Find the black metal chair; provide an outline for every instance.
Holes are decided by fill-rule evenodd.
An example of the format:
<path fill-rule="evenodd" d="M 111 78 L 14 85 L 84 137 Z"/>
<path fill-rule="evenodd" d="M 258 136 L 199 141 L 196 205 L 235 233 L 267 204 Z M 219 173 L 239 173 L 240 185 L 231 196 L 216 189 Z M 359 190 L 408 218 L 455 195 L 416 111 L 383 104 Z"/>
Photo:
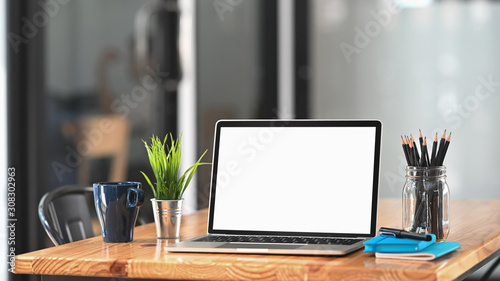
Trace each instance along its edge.
<path fill-rule="evenodd" d="M 92 237 L 100 234 L 99 227 L 95 227 L 97 233 L 94 232 L 93 223 L 99 225 L 93 201 L 93 187 L 80 185 L 65 185 L 46 193 L 40 200 L 38 208 L 38 214 L 41 222 L 51 241 L 56 245 L 60 245 Z M 149 220 L 139 214 L 137 221 L 137 225 L 147 224 Z"/>
<path fill-rule="evenodd" d="M 41 222 L 51 241 L 56 245 L 60 245 L 88 238 L 95 236 L 92 226 L 92 217 L 95 217 L 95 210 L 89 206 L 89 202 L 93 197 L 93 187 L 89 186 L 71 185 L 67 185 L 58 188 L 45 194 L 40 200 L 38 208 L 38 214 Z"/>

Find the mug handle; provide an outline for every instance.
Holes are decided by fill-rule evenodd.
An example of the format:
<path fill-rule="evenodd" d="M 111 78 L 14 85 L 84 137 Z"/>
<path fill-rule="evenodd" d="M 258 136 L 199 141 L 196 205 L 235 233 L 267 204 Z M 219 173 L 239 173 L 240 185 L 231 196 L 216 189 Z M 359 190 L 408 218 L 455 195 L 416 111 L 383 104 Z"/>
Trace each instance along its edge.
<path fill-rule="evenodd" d="M 128 188 L 127 191 L 127 208 L 131 208 L 135 207 L 140 206 L 143 204 L 144 200 L 144 192 L 142 189 L 132 188 Z M 134 195 L 131 194 L 134 193 Z"/>

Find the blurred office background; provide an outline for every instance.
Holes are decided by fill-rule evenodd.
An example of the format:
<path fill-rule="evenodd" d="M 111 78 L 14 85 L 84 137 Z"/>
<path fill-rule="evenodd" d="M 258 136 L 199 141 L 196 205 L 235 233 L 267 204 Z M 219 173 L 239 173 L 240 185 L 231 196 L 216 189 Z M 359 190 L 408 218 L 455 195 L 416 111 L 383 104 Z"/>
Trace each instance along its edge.
<path fill-rule="evenodd" d="M 162 136 L 169 132 L 184 133 L 186 161 L 189 165 L 207 148 L 210 152 L 204 160 L 210 161 L 215 121 L 224 118 L 348 118 L 379 119 L 384 123 L 380 192 L 380 197 L 400 198 L 404 177 L 404 159 L 399 136 L 418 133 L 419 128 L 429 139 L 446 129 L 453 134 L 446 162 L 452 199 L 500 199 L 500 190 L 493 175 L 499 170 L 496 122 L 499 118 L 500 98 L 500 37 L 495 29 L 500 23 L 500 4 L 496 1 L 428 1 L 395 0 L 391 1 L 305 0 L 198 0 L 87 0 L 10 1 L 3 2 L 2 11 L 8 16 L 4 33 L 6 52 L 0 59 L 8 61 L 8 69 L 2 64 L 0 79 L 7 79 L 7 104 L 9 129 L 0 144 L 8 143 L 9 158 L 2 167 L 16 167 L 17 197 L 17 252 L 21 253 L 50 246 L 37 216 L 37 204 L 44 193 L 66 184 L 89 183 L 111 179 L 144 181 L 139 171 L 151 172 L 142 140 L 147 140 L 154 134 Z M 208 206 L 210 167 L 201 167 L 188 196 L 187 213 Z M 151 220 L 152 214 L 146 203 L 141 212 Z M 111 122 L 113 130 L 103 129 L 103 122 Z M 91 154 L 101 146 L 105 147 L 102 153 Z M 24 276 L 9 276 L 14 280 L 28 278 Z M 143 185 L 144 190 L 151 196 L 150 187 Z"/>

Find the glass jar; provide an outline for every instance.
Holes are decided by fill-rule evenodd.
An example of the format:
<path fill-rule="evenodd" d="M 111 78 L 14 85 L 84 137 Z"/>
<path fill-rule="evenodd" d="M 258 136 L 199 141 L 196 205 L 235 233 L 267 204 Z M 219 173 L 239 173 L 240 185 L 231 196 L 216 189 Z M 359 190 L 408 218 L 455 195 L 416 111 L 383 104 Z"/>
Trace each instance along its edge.
<path fill-rule="evenodd" d="M 446 166 L 424 167 L 407 166 L 406 171 L 406 180 L 403 190 L 402 203 L 403 207 L 402 220 L 403 229 L 410 232 L 432 234 L 436 235 L 437 240 L 442 240 L 446 239 L 449 233 L 449 188 L 446 179 Z"/>

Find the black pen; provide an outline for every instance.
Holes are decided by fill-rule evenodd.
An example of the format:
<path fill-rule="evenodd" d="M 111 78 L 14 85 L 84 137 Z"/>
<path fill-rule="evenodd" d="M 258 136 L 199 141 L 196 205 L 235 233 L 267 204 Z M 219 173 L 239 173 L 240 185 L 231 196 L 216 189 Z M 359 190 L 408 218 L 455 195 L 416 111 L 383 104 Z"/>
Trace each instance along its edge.
<path fill-rule="evenodd" d="M 399 229 L 395 229 L 391 228 L 381 227 L 379 231 L 380 234 L 387 235 L 392 235 L 396 237 L 397 238 L 405 238 L 409 239 L 426 241 L 430 241 L 432 240 L 432 236 L 424 234 L 415 233 L 409 232 Z"/>

